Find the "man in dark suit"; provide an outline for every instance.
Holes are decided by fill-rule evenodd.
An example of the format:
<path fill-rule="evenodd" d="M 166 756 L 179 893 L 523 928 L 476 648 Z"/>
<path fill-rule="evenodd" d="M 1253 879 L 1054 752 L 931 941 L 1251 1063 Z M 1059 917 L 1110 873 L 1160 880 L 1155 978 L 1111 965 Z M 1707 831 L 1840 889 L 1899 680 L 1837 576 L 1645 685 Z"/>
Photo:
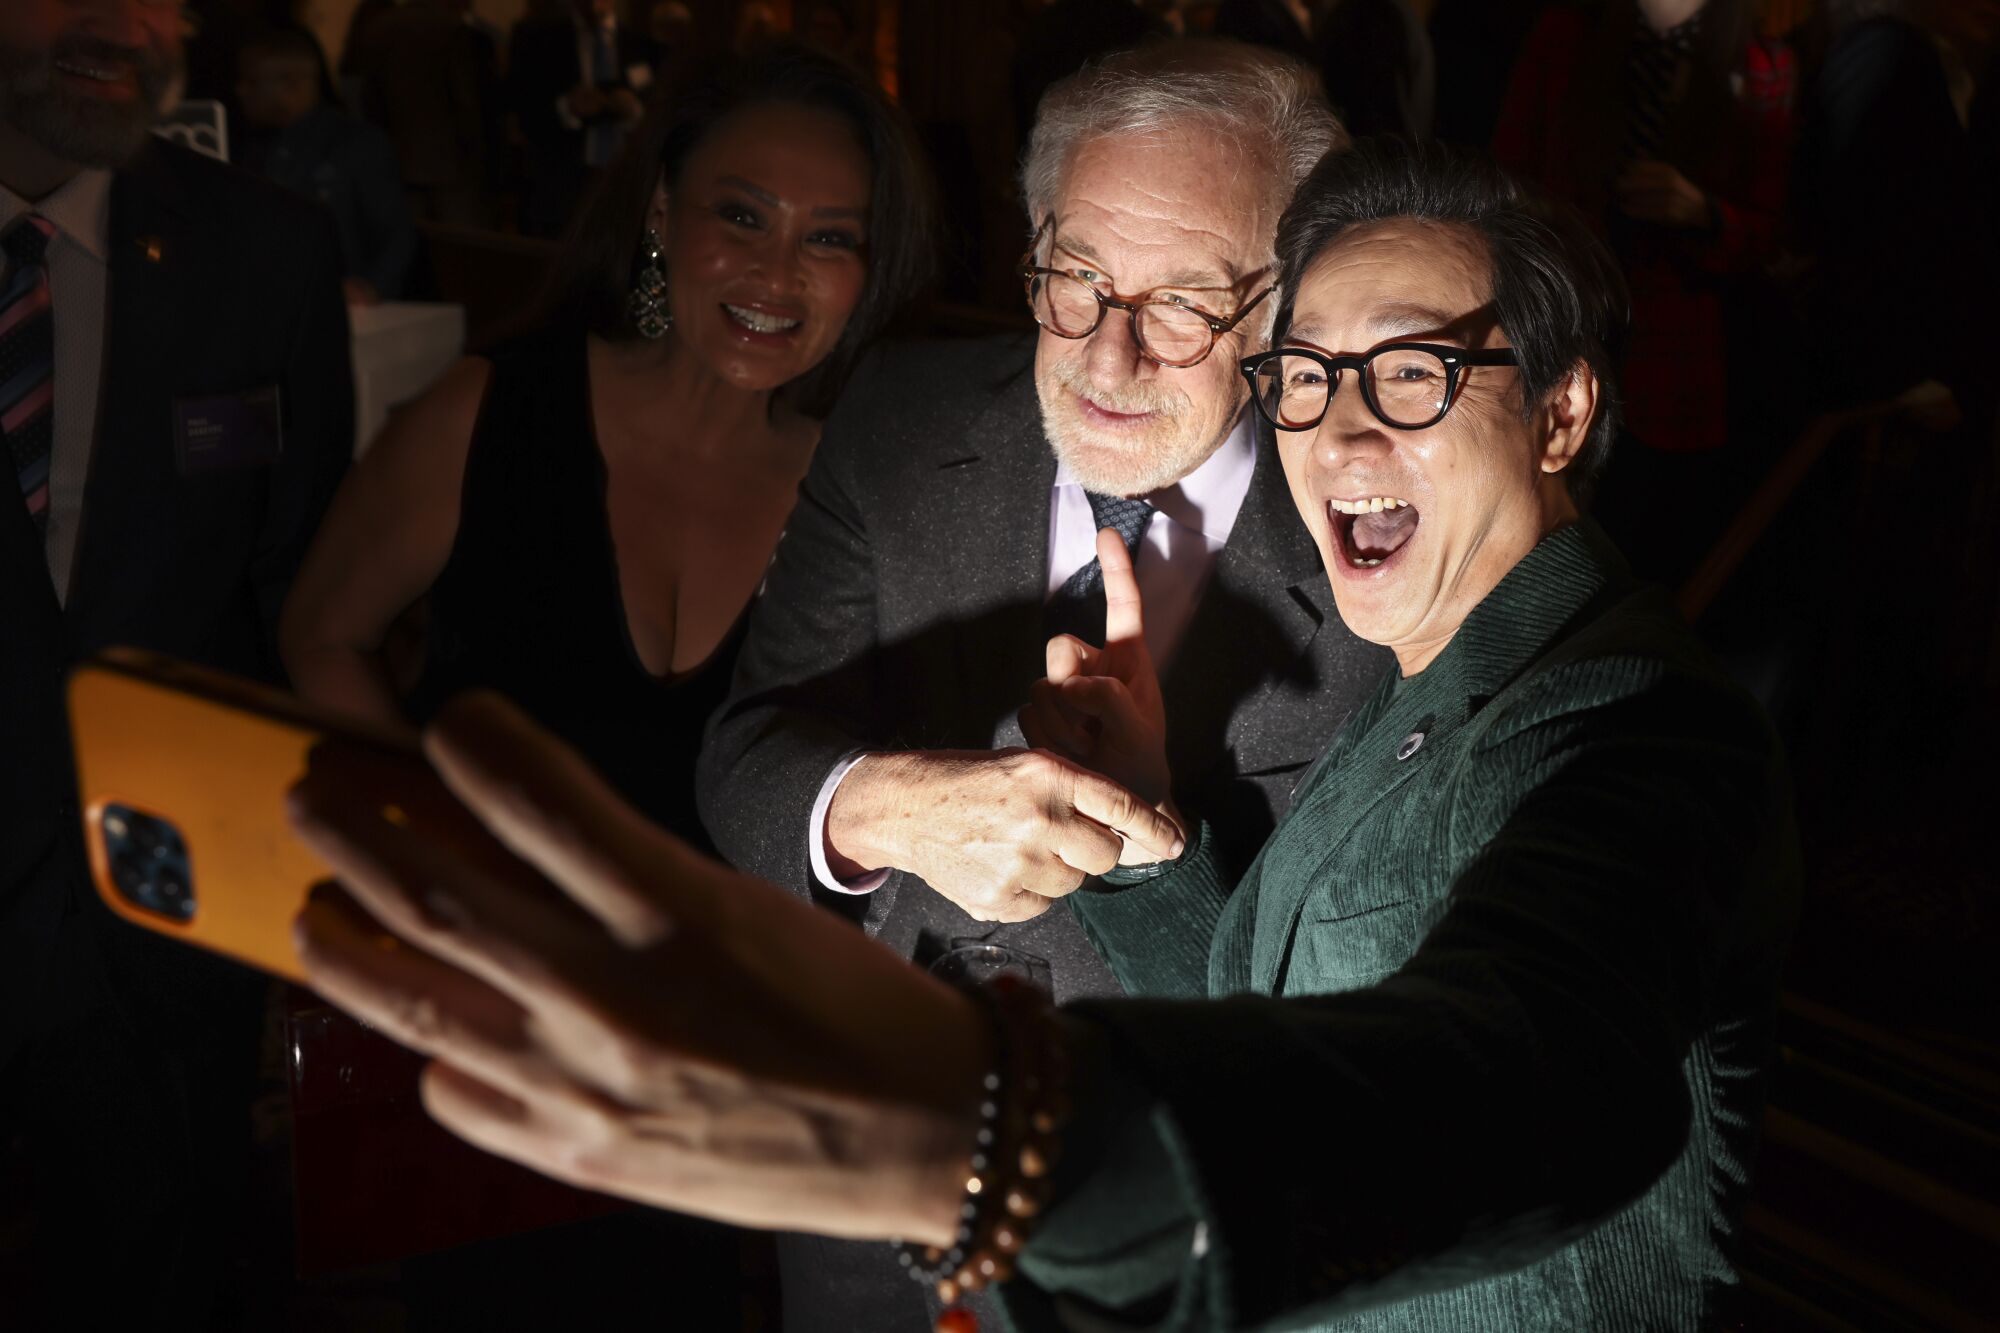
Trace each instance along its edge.
<path fill-rule="evenodd" d="M 731 697 L 713 724 L 697 779 L 703 817 L 720 850 L 739 866 L 856 915 L 871 933 L 925 966 L 967 937 L 1045 960 L 1059 1000 L 1119 990 L 1069 911 L 1046 909 L 1121 857 L 1121 837 L 1145 826 L 1129 797 L 1051 752 L 1023 749 L 1015 714 L 1046 667 L 1045 644 L 1061 630 L 1102 642 L 1105 607 L 1093 541 L 1104 526 L 1124 536 L 1150 607 L 1146 638 L 1163 676 L 1179 808 L 1205 815 L 1238 865 L 1266 838 L 1300 773 L 1379 678 L 1388 660 L 1340 624 L 1316 552 L 1297 524 L 1277 460 L 1256 443 L 1236 362 L 1268 334 L 1273 227 L 1296 179 L 1341 133 L 1303 68 L 1273 56 L 1194 46 L 1120 56 L 1059 86 L 1044 99 L 1023 177 L 1034 233 L 1036 338 L 889 350 L 855 378 L 828 426 L 749 630 Z M 923 1327 L 921 1297 L 881 1249 L 798 1237 L 782 1241 L 787 1329 Z"/>
<path fill-rule="evenodd" d="M 62 1302 L 45 1323 L 9 1302 L 27 1326 L 99 1326 L 141 1312 L 150 1327 L 211 1326 L 210 1304 L 232 1237 L 222 1226 L 248 1143 L 247 1104 L 263 987 L 246 972 L 156 939 L 113 919 L 87 887 L 62 690 L 68 667 L 105 644 L 136 644 L 267 680 L 279 676 L 273 632 L 287 582 L 352 450 L 351 383 L 336 241 L 321 211 L 239 172 L 153 139 L 147 128 L 179 80 L 179 10 L 144 0 L 9 0 L 0 14 L 0 418 L 12 485 L 0 522 L 0 920 L 0 1143 L 21 1135 L 34 1177 L 44 1291 Z"/>
<path fill-rule="evenodd" d="M 418 247 L 394 149 L 384 133 L 321 97 L 318 48 L 309 34 L 294 28 L 277 28 L 253 35 L 241 48 L 239 90 L 244 129 L 236 141 L 236 163 L 298 194 L 321 202 L 334 217 L 342 251 L 346 293 L 351 304 L 367 304 L 399 298 Z"/>
<path fill-rule="evenodd" d="M 538 237 L 559 235 L 594 178 L 615 159 L 627 131 L 643 116 L 642 96 L 651 83 L 654 54 L 649 39 L 620 25 L 615 0 L 568 0 L 558 17 L 525 19 L 515 26 L 510 40 L 506 98 L 525 143 L 525 179 L 520 218 L 521 231 Z"/>

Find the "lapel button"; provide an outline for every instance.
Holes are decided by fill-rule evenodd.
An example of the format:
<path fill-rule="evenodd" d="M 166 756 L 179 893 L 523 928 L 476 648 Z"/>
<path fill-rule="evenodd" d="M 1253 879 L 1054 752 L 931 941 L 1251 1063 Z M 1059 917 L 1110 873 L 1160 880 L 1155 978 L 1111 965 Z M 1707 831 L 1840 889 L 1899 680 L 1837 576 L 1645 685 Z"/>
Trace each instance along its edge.
<path fill-rule="evenodd" d="M 1403 738 L 1396 750 L 1396 757 L 1398 761 L 1407 760 L 1419 750 L 1425 741 L 1425 733 L 1421 731 L 1413 731 Z"/>

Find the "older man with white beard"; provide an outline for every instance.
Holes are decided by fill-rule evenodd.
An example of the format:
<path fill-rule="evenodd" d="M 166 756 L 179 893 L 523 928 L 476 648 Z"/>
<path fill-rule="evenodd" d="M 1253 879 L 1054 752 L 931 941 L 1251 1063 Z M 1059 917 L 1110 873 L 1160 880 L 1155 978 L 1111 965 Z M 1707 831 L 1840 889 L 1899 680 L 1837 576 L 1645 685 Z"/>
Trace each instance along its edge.
<path fill-rule="evenodd" d="M 1133 554 L 1173 732 L 1175 801 L 1217 830 L 1225 858 L 1247 858 L 1270 832 L 1301 772 L 1378 680 L 1388 658 L 1340 623 L 1315 548 L 1296 523 L 1277 458 L 1253 430 L 1237 358 L 1261 349 L 1271 327 L 1274 225 L 1298 180 L 1344 136 L 1309 72 L 1280 58 L 1229 45 L 1181 44 L 1116 57 L 1057 86 L 1042 102 L 1022 181 L 1034 231 L 1021 269 L 1038 336 L 889 348 L 856 376 L 831 419 L 749 629 L 731 695 L 711 728 L 698 776 L 702 816 L 720 851 L 739 866 L 845 912 L 922 966 L 972 938 L 1044 962 L 1058 999 L 1119 991 L 1070 911 L 1048 909 L 1126 856 L 1145 862 L 1173 853 L 1177 829 L 1155 809 L 1168 793 L 1130 793 L 1051 752 L 1025 748 L 1015 716 L 1046 669 L 1045 646 L 1056 631 L 1102 642 L 1105 606 L 1094 544 L 1099 528 L 1118 529 Z M 782 1243 L 787 1330 L 926 1328 L 919 1292 L 876 1249 L 798 1236 Z"/>

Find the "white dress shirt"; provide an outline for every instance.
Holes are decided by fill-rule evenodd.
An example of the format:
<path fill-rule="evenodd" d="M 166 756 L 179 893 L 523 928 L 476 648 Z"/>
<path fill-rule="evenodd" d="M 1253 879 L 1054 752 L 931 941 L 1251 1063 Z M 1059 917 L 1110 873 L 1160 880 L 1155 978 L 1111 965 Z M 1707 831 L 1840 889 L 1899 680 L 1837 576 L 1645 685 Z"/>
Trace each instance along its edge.
<path fill-rule="evenodd" d="M 103 168 L 82 171 L 34 205 L 0 184 L 0 232 L 25 213 L 38 213 L 55 227 L 45 257 L 54 322 L 53 421 L 45 552 L 57 599 L 66 604 L 83 511 L 84 495 L 97 423 L 108 286 L 108 228 L 112 172 Z M 20 503 L 14 477 L 7 479 L 11 502 Z"/>
<path fill-rule="evenodd" d="M 1187 628 L 1217 557 L 1226 545 L 1247 492 L 1256 461 L 1254 436 L 1247 411 L 1227 438 L 1204 463 L 1178 483 L 1143 497 L 1158 511 L 1144 533 L 1133 568 L 1145 609 L 1145 638 L 1153 661 L 1163 669 Z M 1095 559 L 1097 527 L 1084 488 L 1059 461 L 1050 499 L 1046 596 L 1051 598 L 1076 571 Z M 885 869 L 846 882 L 834 876 L 825 856 L 825 823 L 833 795 L 845 775 L 867 752 L 846 757 L 828 776 L 814 804 L 808 830 L 810 861 L 816 880 L 830 891 L 852 894 L 870 893 L 888 879 Z"/>

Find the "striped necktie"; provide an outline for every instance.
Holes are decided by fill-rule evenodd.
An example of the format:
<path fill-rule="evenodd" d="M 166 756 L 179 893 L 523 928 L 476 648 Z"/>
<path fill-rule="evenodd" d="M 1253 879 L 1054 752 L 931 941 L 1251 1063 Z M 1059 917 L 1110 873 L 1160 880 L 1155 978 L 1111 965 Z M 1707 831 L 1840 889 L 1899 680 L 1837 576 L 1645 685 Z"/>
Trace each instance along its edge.
<path fill-rule="evenodd" d="M 1101 564 L 1096 556 L 1070 576 L 1052 598 L 1044 615 L 1047 638 L 1067 633 L 1101 647 L 1105 637 L 1106 605 Z M 1136 563 L 1137 549 L 1155 511 L 1147 501 L 1109 496 L 1086 491 L 1097 530 L 1112 528 L 1124 539 L 1127 550 Z"/>
<path fill-rule="evenodd" d="M 14 464 L 24 502 L 39 534 L 46 532 L 49 498 L 48 486 L 53 430 L 54 319 L 45 260 L 47 247 L 55 229 L 45 218 L 29 213 L 0 233 L 0 249 L 6 257 L 5 279 L 0 281 L 0 433 Z"/>

